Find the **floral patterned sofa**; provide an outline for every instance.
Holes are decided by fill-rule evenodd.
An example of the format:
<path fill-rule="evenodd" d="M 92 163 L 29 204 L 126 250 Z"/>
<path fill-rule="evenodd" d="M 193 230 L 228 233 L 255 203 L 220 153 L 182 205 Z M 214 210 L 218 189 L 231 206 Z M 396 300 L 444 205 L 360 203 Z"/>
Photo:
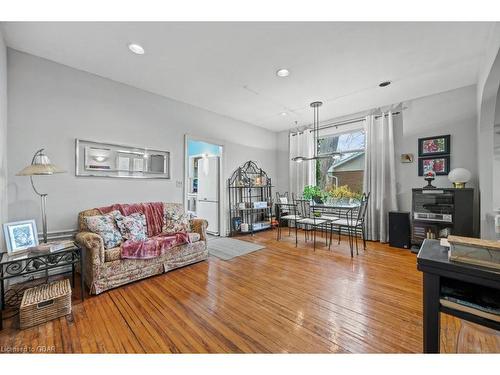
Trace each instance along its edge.
<path fill-rule="evenodd" d="M 176 246 L 157 258 L 149 259 L 122 259 L 120 247 L 106 249 L 101 236 L 89 230 L 85 217 L 101 215 L 99 209 L 95 208 L 80 212 L 78 220 L 79 224 L 79 231 L 76 236 L 76 241 L 85 251 L 85 262 L 84 269 L 85 281 L 91 294 L 98 294 L 110 289 L 135 281 L 166 272 L 190 264 L 208 259 L 207 239 L 206 235 L 207 221 L 203 219 L 194 219 L 187 222 L 190 229 L 190 243 Z M 164 220 L 173 220 L 175 225 L 175 220 L 185 220 L 182 204 L 170 203 L 164 203 Z"/>

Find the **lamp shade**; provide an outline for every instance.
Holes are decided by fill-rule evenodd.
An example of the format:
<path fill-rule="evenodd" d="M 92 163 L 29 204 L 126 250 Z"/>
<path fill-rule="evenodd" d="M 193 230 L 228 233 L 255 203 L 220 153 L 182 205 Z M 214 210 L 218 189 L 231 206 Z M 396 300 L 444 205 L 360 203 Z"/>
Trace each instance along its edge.
<path fill-rule="evenodd" d="M 16 174 L 18 176 L 22 176 L 43 175 L 51 175 L 57 173 L 62 173 L 66 172 L 53 164 L 34 164 L 25 167 L 21 171 Z"/>
<path fill-rule="evenodd" d="M 37 151 L 32 160 L 32 163 L 21 170 L 15 175 L 22 176 L 45 175 L 51 175 L 57 173 L 64 173 L 65 171 L 53 164 L 51 162 L 47 155 L 45 154 L 43 148 L 42 150 Z"/>
<path fill-rule="evenodd" d="M 464 168 L 456 168 L 451 171 L 450 171 L 448 175 L 448 179 L 452 182 L 455 187 L 464 187 L 465 183 L 469 181 L 471 177 L 471 172 Z"/>

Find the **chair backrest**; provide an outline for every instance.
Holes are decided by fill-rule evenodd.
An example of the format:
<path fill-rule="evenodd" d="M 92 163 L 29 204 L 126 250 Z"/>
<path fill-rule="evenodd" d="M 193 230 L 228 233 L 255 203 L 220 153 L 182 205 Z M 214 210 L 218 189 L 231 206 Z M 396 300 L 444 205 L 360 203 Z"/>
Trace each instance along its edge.
<path fill-rule="evenodd" d="M 369 194 L 363 193 L 360 206 L 358 210 L 357 221 L 359 223 L 364 223 L 366 216 L 368 205 L 369 198 L 370 196 L 370 192 L 367 193 Z"/>
<path fill-rule="evenodd" d="M 286 204 L 290 203 L 288 192 L 281 194 L 278 192 L 276 192 L 276 202 L 284 204 Z"/>
<path fill-rule="evenodd" d="M 298 210 L 298 214 L 302 217 L 306 218 L 311 217 L 311 205 L 309 200 L 303 199 L 296 199 L 294 196 L 294 202 L 296 205 Z"/>
<path fill-rule="evenodd" d="M 276 211 L 277 209 L 276 215 L 278 220 L 280 219 L 282 215 L 297 215 L 298 210 L 296 204 L 292 203 L 285 203 L 277 202 L 276 205 Z"/>

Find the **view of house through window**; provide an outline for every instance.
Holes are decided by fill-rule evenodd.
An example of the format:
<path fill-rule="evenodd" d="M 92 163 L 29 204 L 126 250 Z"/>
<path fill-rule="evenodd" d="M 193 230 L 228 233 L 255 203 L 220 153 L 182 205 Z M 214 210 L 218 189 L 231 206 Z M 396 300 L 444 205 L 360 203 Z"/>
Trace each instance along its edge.
<path fill-rule="evenodd" d="M 324 190 L 329 190 L 334 187 L 346 185 L 354 192 L 363 192 L 363 186 L 364 162 L 365 154 L 364 150 L 353 153 L 345 153 L 336 158 L 320 159 L 317 162 L 317 185 Z M 339 151 L 360 150 L 365 148 L 365 133 L 363 129 L 357 129 L 346 132 L 323 136 L 318 139 L 319 155 Z"/>

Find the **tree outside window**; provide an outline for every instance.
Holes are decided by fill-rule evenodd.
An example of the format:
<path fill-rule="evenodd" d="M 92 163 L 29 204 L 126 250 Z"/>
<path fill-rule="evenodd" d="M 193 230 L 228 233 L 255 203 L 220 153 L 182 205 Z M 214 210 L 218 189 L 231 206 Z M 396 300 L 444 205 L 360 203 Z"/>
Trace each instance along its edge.
<path fill-rule="evenodd" d="M 347 185 L 352 191 L 361 193 L 363 189 L 364 161 L 365 155 L 364 150 L 353 153 L 345 153 L 337 158 L 318 159 L 316 163 L 316 177 L 317 185 L 323 190 L 328 190 L 336 186 Z M 361 129 L 351 131 L 339 134 L 328 135 L 318 139 L 318 151 L 319 155 L 342 151 L 365 149 L 365 132 Z"/>

